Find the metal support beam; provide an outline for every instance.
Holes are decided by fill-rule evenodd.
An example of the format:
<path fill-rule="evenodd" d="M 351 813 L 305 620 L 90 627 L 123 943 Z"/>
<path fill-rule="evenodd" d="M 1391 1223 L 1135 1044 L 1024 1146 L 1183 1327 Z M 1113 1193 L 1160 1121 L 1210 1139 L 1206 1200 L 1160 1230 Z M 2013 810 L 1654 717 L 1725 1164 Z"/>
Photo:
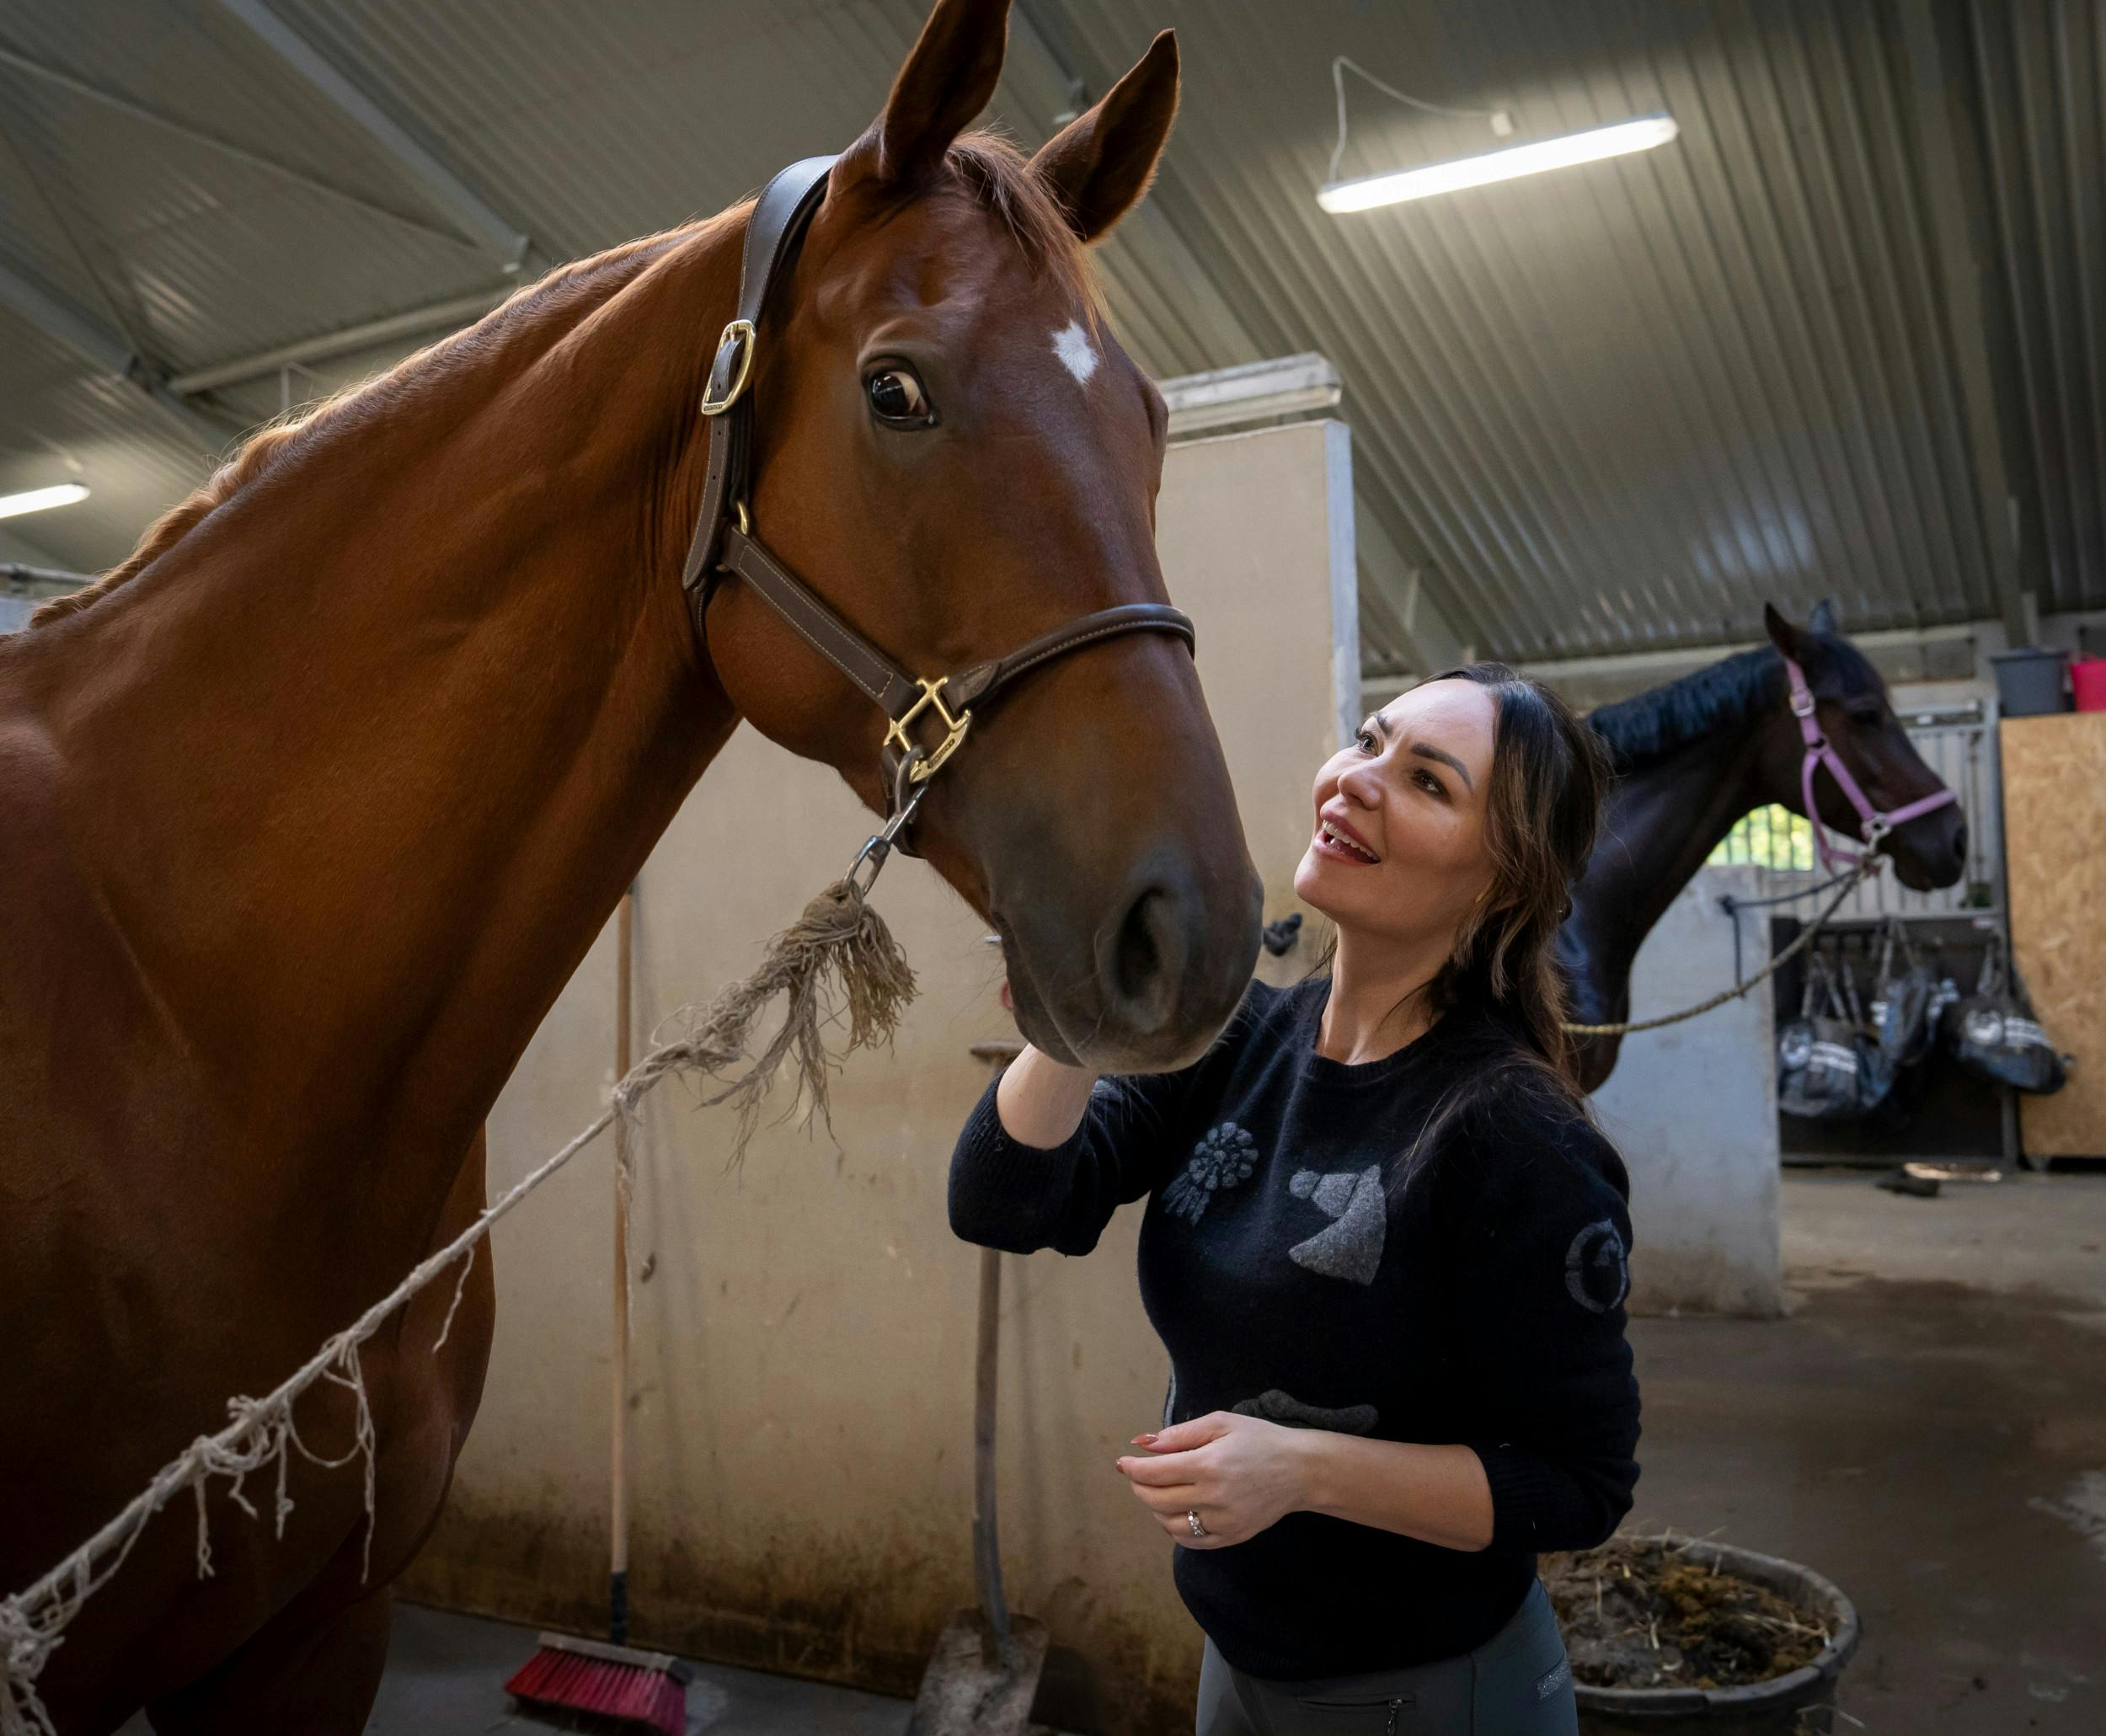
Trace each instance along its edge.
<path fill-rule="evenodd" d="M 1850 633 L 1850 643 L 1869 660 L 1890 683 L 1988 679 L 1987 657 L 2007 648 L 2010 639 L 2000 620 L 1984 619 L 1927 627 L 1874 629 Z M 1742 641 L 1531 662 L 1519 666 L 1521 673 L 1541 681 L 1582 706 L 1606 703 L 1680 679 L 1737 653 L 1756 649 L 1767 641 Z M 2038 642 L 2062 646 L 2074 645 L 2106 615 L 2066 615 L 2046 617 L 2039 626 Z M 1412 685 L 1412 679 L 1385 676 L 1362 681 L 1363 704 L 1375 708 Z"/>
<path fill-rule="evenodd" d="M 92 581 L 88 576 L 37 565 L 23 564 L 9 560 L 0 560 L 0 635 L 22 630 L 45 601 L 69 595 Z"/>
<path fill-rule="evenodd" d="M 1424 591 L 1420 568 L 1404 556 L 1379 515 L 1369 508 L 1364 492 L 1355 496 L 1355 535 L 1362 585 L 1384 598 L 1406 638 L 1404 649 L 1418 677 L 1474 660 L 1476 648 L 1462 636 Z M 1387 681 L 1387 697 L 1411 684 L 1410 679 Z"/>
<path fill-rule="evenodd" d="M 56 596 L 76 590 L 94 581 L 92 575 L 8 561 L 0 563 L 0 581 L 39 596 Z"/>
<path fill-rule="evenodd" d="M 2007 453 L 2007 429 L 2023 440 L 2023 411 L 1999 397 L 2000 371 L 1991 364 L 1991 331 L 1996 309 L 1996 261 L 1991 238 L 1982 152 L 1965 132 L 1972 111 L 1964 87 L 1964 46 L 1941 40 L 1940 8 L 1906 3 L 1896 8 L 1911 77 L 1911 107 L 1920 151 L 1920 188 L 1935 239 L 1943 303 L 1974 473 L 1985 555 L 2001 617 L 2014 643 L 2026 643 L 2023 594 L 2038 585 L 2024 576 L 2021 526 Z M 2027 503 L 2037 525 L 2041 510 L 2036 499 Z"/>
<path fill-rule="evenodd" d="M 398 340 L 454 329 L 481 318 L 513 291 L 509 287 L 452 299 L 350 326 L 336 328 L 287 345 L 235 358 L 173 377 L 168 383 L 177 393 L 190 394 L 211 391 L 270 376 L 288 367 L 298 367 L 371 349 Z"/>
<path fill-rule="evenodd" d="M 530 238 L 502 218 L 478 194 L 259 0 L 219 0 L 222 8 L 315 88 L 416 181 L 468 238 L 491 252 L 507 274 L 525 270 L 533 248 Z"/>
<path fill-rule="evenodd" d="M 128 97 L 4 47 L 0 47 L 0 64 L 105 106 L 139 121 L 203 145 L 220 153 L 317 193 L 350 205 L 389 220 L 452 241 L 453 233 L 421 218 L 391 208 L 196 125 L 152 109 Z"/>
<path fill-rule="evenodd" d="M 0 263 L 0 302 L 47 335 L 112 377 L 126 381 L 151 402 L 208 455 L 216 455 L 239 430 L 230 422 L 183 398 L 169 387 L 164 369 L 152 358 L 139 354 L 121 335 L 89 312 L 10 266 Z"/>
<path fill-rule="evenodd" d="M 1168 410 L 1168 434 L 1173 441 L 1202 433 L 1292 416 L 1304 416 L 1336 406 L 1343 394 L 1339 377 L 1327 359 L 1312 352 L 1165 379 L 1157 382 Z"/>

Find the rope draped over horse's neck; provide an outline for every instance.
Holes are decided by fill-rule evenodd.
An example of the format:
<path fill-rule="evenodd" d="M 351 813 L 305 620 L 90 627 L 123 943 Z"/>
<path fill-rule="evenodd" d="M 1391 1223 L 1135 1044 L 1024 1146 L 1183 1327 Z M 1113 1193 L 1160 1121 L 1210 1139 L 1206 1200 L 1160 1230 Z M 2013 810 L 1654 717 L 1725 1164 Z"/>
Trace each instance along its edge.
<path fill-rule="evenodd" d="M 242 1491 L 251 1472 L 275 1471 L 274 1520 L 280 1536 L 291 1507 L 286 1481 L 293 1453 L 326 1470 L 363 1458 L 366 1550 L 370 1552 L 376 1508 L 376 1436 L 359 1349 L 398 1311 L 459 1261 L 454 1295 L 432 1351 L 448 1337 L 477 1246 L 500 1219 L 621 1118 L 633 1124 L 644 1098 L 665 1079 L 681 1073 L 706 1076 L 719 1087 L 703 1103 L 729 1103 L 739 1114 L 730 1162 L 741 1161 L 771 1083 L 786 1064 L 794 1065 L 806 1124 L 828 1117 L 828 1084 L 836 1065 L 826 1039 L 847 1021 L 842 1054 L 890 1042 L 917 986 L 903 951 L 853 878 L 843 878 L 817 895 L 796 921 L 770 942 L 758 969 L 687 1018 L 684 1034 L 655 1047 L 614 1086 L 610 1106 L 563 1147 L 494 1202 L 462 1233 L 431 1255 L 269 1395 L 229 1399 L 230 1424 L 192 1442 L 110 1521 L 29 1587 L 0 1600 L 0 1736 L 59 1736 L 34 1684 L 83 1604 L 122 1568 L 152 1518 L 187 1493 L 195 1503 L 197 1576 L 212 1576 L 206 1498 L 212 1478 L 225 1479 L 229 1498 L 253 1519 L 260 1516 Z M 354 1412 L 351 1445 L 336 1457 L 317 1451 L 300 1437 L 292 1407 L 310 1388 L 326 1383 L 349 1392 Z M 762 1017 L 779 996 L 786 1003 L 782 1026 L 756 1050 Z"/>
<path fill-rule="evenodd" d="M 1868 852 L 1851 868 L 1821 885 L 1791 895 L 1800 898 L 1838 885 L 1841 889 L 1787 947 L 1774 955 L 1756 975 L 1686 1009 L 1646 1019 L 1596 1024 L 1563 1022 L 1561 1028 L 1569 1035 L 1583 1038 L 1622 1036 L 1669 1026 L 1700 1016 L 1750 992 L 1807 947 L 1860 885 L 1877 874 L 1884 859 Z M 1728 914 L 1738 921 L 1734 911 L 1781 900 L 1729 900 Z"/>

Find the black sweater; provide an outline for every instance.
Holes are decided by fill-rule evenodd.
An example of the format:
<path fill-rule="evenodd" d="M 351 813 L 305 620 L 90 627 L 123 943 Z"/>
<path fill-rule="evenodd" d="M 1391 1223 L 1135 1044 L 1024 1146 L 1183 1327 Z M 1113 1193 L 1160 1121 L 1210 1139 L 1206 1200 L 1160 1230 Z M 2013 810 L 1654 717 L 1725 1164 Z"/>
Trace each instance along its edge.
<path fill-rule="evenodd" d="M 1600 1133 L 1521 1071 L 1476 1093 L 1424 1151 L 1416 1139 L 1452 1087 L 1516 1057 L 1517 1042 L 1489 1015 L 1455 1012 L 1397 1055 L 1353 1066 L 1313 1052 L 1328 985 L 1320 979 L 1283 991 L 1255 983 L 1231 1028 L 1200 1061 L 1180 1073 L 1102 1080 L 1077 1133 L 1050 1151 L 1007 1137 L 990 1089 L 960 1135 L 949 1174 L 949 1221 L 962 1238 L 1012 1252 L 1089 1253 L 1119 1205 L 1147 1196 L 1137 1256 L 1142 1301 L 1171 1358 L 1165 1424 L 1222 1410 L 1404 1442 L 1468 1444 L 1483 1461 L 1494 1500 L 1494 1539 L 1483 1552 L 1457 1552 L 1318 1514 L 1297 1511 L 1240 1546 L 1175 1552 L 1175 1583 L 1191 1614 L 1231 1664 L 1264 1679 L 1297 1680 L 1406 1667 L 1472 1650 L 1499 1629 L 1528 1590 L 1537 1550 L 1588 1547 L 1607 1536 L 1631 1505 L 1639 1402 L 1623 1327 L 1630 1237 L 1624 1165 Z"/>

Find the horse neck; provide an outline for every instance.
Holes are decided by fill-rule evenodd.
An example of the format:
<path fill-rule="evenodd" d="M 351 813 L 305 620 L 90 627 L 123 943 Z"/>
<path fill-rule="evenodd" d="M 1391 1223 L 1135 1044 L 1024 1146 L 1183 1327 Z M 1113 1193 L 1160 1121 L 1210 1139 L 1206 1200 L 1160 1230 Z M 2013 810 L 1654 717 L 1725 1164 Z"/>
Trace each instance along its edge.
<path fill-rule="evenodd" d="M 374 405 L 285 452 L 136 578 L 25 644 L 73 815 L 70 847 L 156 1018 L 218 1123 L 258 1130 L 264 1157 L 290 1163 L 293 1143 L 333 1162 L 400 1147 L 457 1162 L 529 1038 L 736 717 L 698 653 L 675 575 L 700 476 L 692 408 L 710 334 L 733 296 L 738 232 L 699 234 L 540 292 L 551 305 L 515 308 L 379 391 Z"/>
<path fill-rule="evenodd" d="M 1643 940 L 1740 819 L 1766 799 L 1760 787 L 1761 744 L 1770 721 L 1767 716 L 1740 729 L 1723 730 L 1617 779 L 1605 807 L 1601 836 L 1585 878 L 1581 900 L 1593 910 L 1601 926 L 1591 939 L 1605 949 L 1604 964 L 1618 975 L 1627 972 Z"/>

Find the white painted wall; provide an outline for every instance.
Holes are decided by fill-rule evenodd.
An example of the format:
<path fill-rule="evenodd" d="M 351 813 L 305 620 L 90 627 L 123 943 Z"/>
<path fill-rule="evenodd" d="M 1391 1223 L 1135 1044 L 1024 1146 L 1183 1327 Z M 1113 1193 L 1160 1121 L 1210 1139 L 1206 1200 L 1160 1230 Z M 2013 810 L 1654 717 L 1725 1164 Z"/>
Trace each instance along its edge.
<path fill-rule="evenodd" d="M 944 1199 L 950 1148 L 986 1078 L 968 1045 L 1014 1033 L 995 999 L 1001 967 L 976 919 L 925 864 L 895 858 L 874 899 L 910 953 L 922 988 L 891 1053 L 854 1057 L 836 1090 L 834 1143 L 784 1125 L 764 1129 L 737 1174 L 725 1172 L 729 1122 L 666 1089 L 648 1104 L 632 1244 L 635 1261 L 633 1621 L 639 1641 L 786 1671 L 910 1692 L 937 1626 L 972 1595 L 969 1541 L 976 1250 L 950 1236 Z M 1070 1729 L 1188 1728 L 1201 1639 L 1173 1593 L 1169 1549 L 1110 1465 L 1126 1440 L 1159 1418 L 1168 1365 L 1136 1295 L 1137 1206 L 1122 1213 L 1091 1258 L 1007 1260 L 1002 1346 L 1001 1517 L 1011 1605 L 1045 1620 L 1069 1659 L 1056 1720 Z M 1158 508 L 1158 543 L 1173 597 L 1197 622 L 1199 670 L 1224 747 L 1270 919 L 1292 907 L 1291 875 L 1308 837 L 1310 783 L 1358 696 L 1349 443 L 1342 424 L 1307 423 L 1174 446 Z M 585 1630 L 601 1621 L 605 1589 L 611 1215 L 607 1162 L 581 1160 L 495 1232 L 499 1320 L 487 1393 L 445 1519 L 409 1582 L 413 1595 Z M 753 968 L 763 943 L 845 866 L 872 823 L 834 775 L 741 732 L 679 815 L 640 880 L 636 1009 L 640 1032 Z M 612 934 L 604 935 L 537 1034 L 490 1119 L 491 1191 L 510 1183 L 595 1115 L 612 1073 Z M 1305 969 L 1307 950 L 1268 971 Z"/>
<path fill-rule="evenodd" d="M 1778 1196 L 1779 1162 L 1770 981 L 1692 1020 L 1625 1038 L 1616 1071 L 1594 1098 L 1602 1126 L 1621 1151 L 1630 1172 L 1633 1233 L 1632 1311 L 1644 1314 L 1697 1312 L 1771 1318 L 1783 1312 Z M 1745 866 L 1702 869 L 1648 937 L 1633 969 L 1632 1016 L 1642 1019 L 1692 1006 L 1735 983 L 1734 925 L 1740 924 L 1743 969 L 1755 971 L 1768 957 L 1767 911 L 1722 912 L 1721 896 L 1755 897 L 1758 871 Z"/>

